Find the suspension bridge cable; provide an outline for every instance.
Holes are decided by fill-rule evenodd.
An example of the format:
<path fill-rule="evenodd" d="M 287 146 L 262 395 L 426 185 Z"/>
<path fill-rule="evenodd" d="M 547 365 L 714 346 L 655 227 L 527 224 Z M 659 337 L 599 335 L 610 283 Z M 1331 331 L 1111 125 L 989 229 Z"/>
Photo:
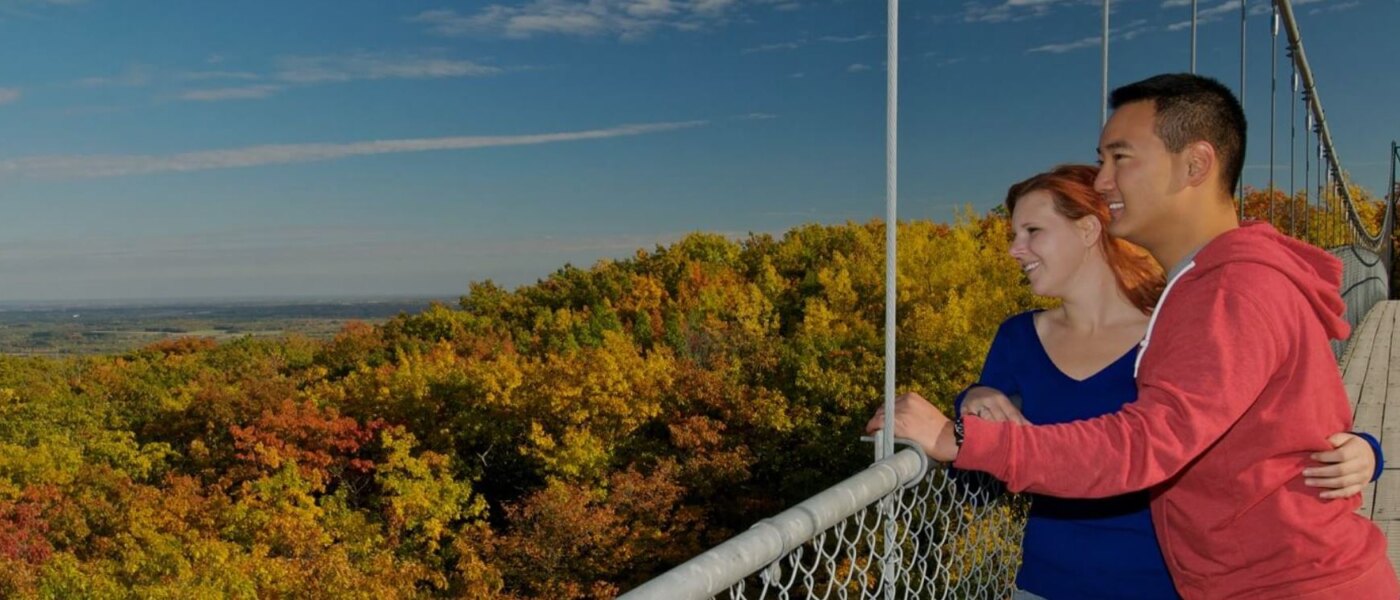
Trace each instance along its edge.
<path fill-rule="evenodd" d="M 1190 73 L 1195 74 L 1197 70 L 1197 18 L 1198 12 L 1197 8 L 1198 0 L 1191 0 L 1191 21 L 1190 66 Z"/>
<path fill-rule="evenodd" d="M 1325 246 L 1330 215 L 1330 209 L 1326 204 L 1322 194 L 1324 174 L 1321 149 L 1314 123 L 1313 140 L 1314 145 L 1311 149 L 1315 163 L 1318 168 L 1318 174 L 1315 187 L 1308 191 L 1316 203 L 1320 214 L 1318 241 L 1319 245 Z"/>
<path fill-rule="evenodd" d="M 1310 180 L 1312 144 L 1311 138 L 1312 124 L 1312 117 L 1311 112 L 1305 112 L 1306 123 L 1305 128 L 1305 138 L 1303 146 L 1303 153 L 1305 160 L 1305 174 L 1303 188 L 1303 203 L 1306 217 L 1305 222 L 1305 236 L 1314 234 L 1314 228 L 1312 224 L 1312 196 L 1310 192 Z"/>
<path fill-rule="evenodd" d="M 1400 145 L 1393 142 L 1390 145 L 1390 189 L 1386 191 L 1390 193 L 1390 199 L 1386 201 L 1386 217 L 1385 225 L 1393 239 L 1396 222 L 1396 214 L 1394 214 L 1394 206 L 1400 202 L 1400 185 L 1396 185 L 1396 165 L 1400 160 Z M 1394 273 L 1394 244 L 1393 241 L 1385 255 L 1379 255 L 1386 257 L 1386 273 Z M 1390 295 L 1394 299 L 1394 294 Z"/>
<path fill-rule="evenodd" d="M 1101 61 L 1101 126 L 1106 124 L 1108 116 L 1108 78 L 1109 44 L 1110 4 L 1110 0 L 1103 0 L 1102 7 Z"/>
<path fill-rule="evenodd" d="M 1299 71 L 1311 114 L 1316 117 L 1317 136 L 1319 145 L 1324 151 L 1319 157 L 1319 168 L 1325 159 L 1330 169 L 1342 183 L 1337 187 L 1344 209 L 1346 222 L 1355 230 L 1356 236 L 1366 249 L 1379 253 L 1386 242 L 1383 231 L 1373 235 L 1367 230 L 1357 209 L 1357 205 L 1345 183 L 1344 176 L 1322 107 L 1313 76 L 1308 62 L 1290 0 L 1274 0 L 1279 12 L 1290 42 L 1295 48 L 1294 61 Z M 1319 184 L 1322 179 L 1319 171 Z"/>
<path fill-rule="evenodd" d="M 897 279 L 897 182 L 898 16 L 899 0 L 887 0 L 887 58 L 886 189 L 886 268 L 885 313 L 884 434 L 877 439 L 876 460 L 894 455 L 894 413 Z"/>
<path fill-rule="evenodd" d="M 1298 81 L 1296 68 L 1294 64 L 1291 75 L 1291 92 L 1289 97 L 1290 111 L 1290 174 L 1288 202 L 1290 218 L 1289 223 L 1290 235 L 1296 237 L 1297 233 L 1296 226 L 1296 158 L 1297 154 L 1296 143 L 1297 103 Z M 1293 65 L 1292 58 L 1292 49 L 1291 45 L 1287 49 L 1290 65 Z"/>
<path fill-rule="evenodd" d="M 1245 106 L 1246 96 L 1246 41 L 1247 19 L 1247 0 L 1240 0 L 1241 9 L 1240 32 L 1240 75 L 1239 98 L 1241 107 Z M 1238 193 L 1240 201 L 1240 219 L 1244 218 L 1245 201 L 1243 176 L 1238 183 Z"/>
<path fill-rule="evenodd" d="M 898 219 L 897 211 L 898 121 L 898 28 L 899 0 L 887 0 L 887 85 L 886 180 L 886 237 L 885 318 L 884 427 L 877 439 L 876 459 L 894 457 L 894 431 L 897 316 L 897 241 Z M 881 580 L 886 600 L 894 600 L 897 582 L 894 548 L 897 537 L 894 498 L 888 496 L 879 503 L 879 513 L 884 517 Z"/>
<path fill-rule="evenodd" d="M 1275 140 L 1276 118 L 1277 59 L 1277 49 L 1279 20 L 1276 5 L 1272 12 L 1271 47 L 1271 69 L 1270 92 L 1269 168 L 1268 191 L 1269 204 L 1268 217 L 1271 225 L 1275 225 L 1274 218 L 1275 190 L 1274 181 L 1276 138 Z"/>

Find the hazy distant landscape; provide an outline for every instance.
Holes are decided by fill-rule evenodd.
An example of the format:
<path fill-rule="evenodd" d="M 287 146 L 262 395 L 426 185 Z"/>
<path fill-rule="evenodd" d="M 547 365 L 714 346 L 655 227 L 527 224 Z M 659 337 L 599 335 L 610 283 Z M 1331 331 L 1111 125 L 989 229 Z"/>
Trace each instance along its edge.
<path fill-rule="evenodd" d="M 349 321 L 379 323 L 402 312 L 419 313 L 434 300 L 451 303 L 455 299 L 437 298 L 393 298 L 389 299 L 328 299 L 237 301 L 200 300 L 151 302 L 128 301 L 0 303 L 0 353 L 28 355 L 67 355 L 120 353 L 171 337 L 206 337 L 221 341 L 244 336 L 300 335 L 318 339 L 329 339 Z"/>

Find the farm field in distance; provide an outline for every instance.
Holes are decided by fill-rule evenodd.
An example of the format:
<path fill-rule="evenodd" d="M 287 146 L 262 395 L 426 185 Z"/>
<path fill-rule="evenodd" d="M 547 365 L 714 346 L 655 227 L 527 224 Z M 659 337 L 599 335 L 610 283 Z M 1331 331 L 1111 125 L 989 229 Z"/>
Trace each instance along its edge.
<path fill-rule="evenodd" d="M 0 354 L 53 356 L 121 353 L 164 339 L 176 337 L 206 337 L 221 341 L 247 336 L 301 335 L 318 339 L 329 339 L 349 321 L 382 322 L 402 312 L 418 313 L 434 301 L 455 303 L 455 299 L 425 298 L 226 301 L 206 300 L 134 302 L 126 301 L 96 302 L 22 302 L 0 303 Z"/>

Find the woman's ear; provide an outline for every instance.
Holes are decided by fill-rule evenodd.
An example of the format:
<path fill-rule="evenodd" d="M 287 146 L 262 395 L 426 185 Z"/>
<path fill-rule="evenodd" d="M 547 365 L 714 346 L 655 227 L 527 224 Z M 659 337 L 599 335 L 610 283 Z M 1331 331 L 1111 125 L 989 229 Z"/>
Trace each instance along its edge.
<path fill-rule="evenodd" d="M 1085 247 L 1090 247 L 1098 243 L 1103 232 L 1102 224 L 1098 218 L 1092 215 L 1087 215 L 1082 217 L 1074 222 L 1075 229 Z"/>

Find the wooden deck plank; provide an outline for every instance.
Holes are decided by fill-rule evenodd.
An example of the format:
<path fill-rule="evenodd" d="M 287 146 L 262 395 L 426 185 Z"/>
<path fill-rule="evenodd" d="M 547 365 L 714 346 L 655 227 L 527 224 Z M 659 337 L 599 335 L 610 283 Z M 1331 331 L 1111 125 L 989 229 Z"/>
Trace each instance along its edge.
<path fill-rule="evenodd" d="M 1387 542 L 1387 554 L 1393 566 L 1400 563 L 1400 544 L 1396 543 L 1400 540 L 1400 521 L 1378 522 L 1377 524 L 1385 535 Z"/>
<path fill-rule="evenodd" d="M 1372 309 L 1364 319 L 1346 353 L 1342 362 L 1343 378 L 1345 384 L 1360 385 L 1364 379 L 1369 362 L 1380 321 L 1387 310 L 1392 310 L 1387 303 Z"/>
<path fill-rule="evenodd" d="M 1343 382 L 1347 389 L 1350 406 L 1355 413 L 1361 403 L 1366 380 L 1372 367 L 1371 358 L 1375 351 L 1376 342 L 1382 321 L 1390 321 L 1393 335 L 1393 307 L 1386 303 L 1374 307 L 1364 319 L 1354 343 L 1350 344 L 1340 367 L 1343 374 Z M 1380 423 L 1367 423 L 1368 426 L 1379 428 Z M 1370 401 L 1383 403 L 1384 399 L 1372 399 Z"/>
<path fill-rule="evenodd" d="M 1354 413 L 1353 430 L 1371 433 L 1384 441 L 1383 433 L 1385 406 L 1391 380 L 1390 373 L 1391 367 L 1389 357 L 1393 345 L 1395 310 L 1391 302 L 1376 306 L 1368 316 L 1367 320 L 1376 326 L 1372 347 L 1368 355 L 1364 378 L 1352 405 Z M 1400 384 L 1400 377 L 1396 377 L 1395 381 Z M 1395 436 L 1396 441 L 1400 441 L 1400 436 Z"/>
<path fill-rule="evenodd" d="M 1367 485 L 1361 493 L 1362 503 L 1356 512 L 1365 517 L 1373 520 L 1374 501 L 1376 493 L 1376 483 L 1372 482 Z"/>
<path fill-rule="evenodd" d="M 1382 441 L 1384 450 L 1384 419 L 1385 407 L 1381 404 L 1365 404 L 1356 406 L 1352 429 L 1354 431 L 1360 431 L 1372 434 Z"/>
<path fill-rule="evenodd" d="M 1388 521 L 1400 521 L 1400 470 L 1394 469 L 1386 469 L 1381 478 L 1377 483 L 1374 503 L 1372 507 L 1371 516 L 1372 520 L 1377 522 Z"/>
<path fill-rule="evenodd" d="M 1372 313 L 1380 313 L 1377 322 L 1377 328 L 1368 358 L 1358 402 L 1353 409 L 1359 412 L 1365 405 L 1385 406 L 1392 361 L 1389 360 L 1393 343 L 1395 313 L 1393 304 L 1387 302 L 1374 308 Z M 1377 426 L 1383 426 L 1383 422 L 1367 423 L 1363 430 L 1373 433 L 1378 433 Z"/>

